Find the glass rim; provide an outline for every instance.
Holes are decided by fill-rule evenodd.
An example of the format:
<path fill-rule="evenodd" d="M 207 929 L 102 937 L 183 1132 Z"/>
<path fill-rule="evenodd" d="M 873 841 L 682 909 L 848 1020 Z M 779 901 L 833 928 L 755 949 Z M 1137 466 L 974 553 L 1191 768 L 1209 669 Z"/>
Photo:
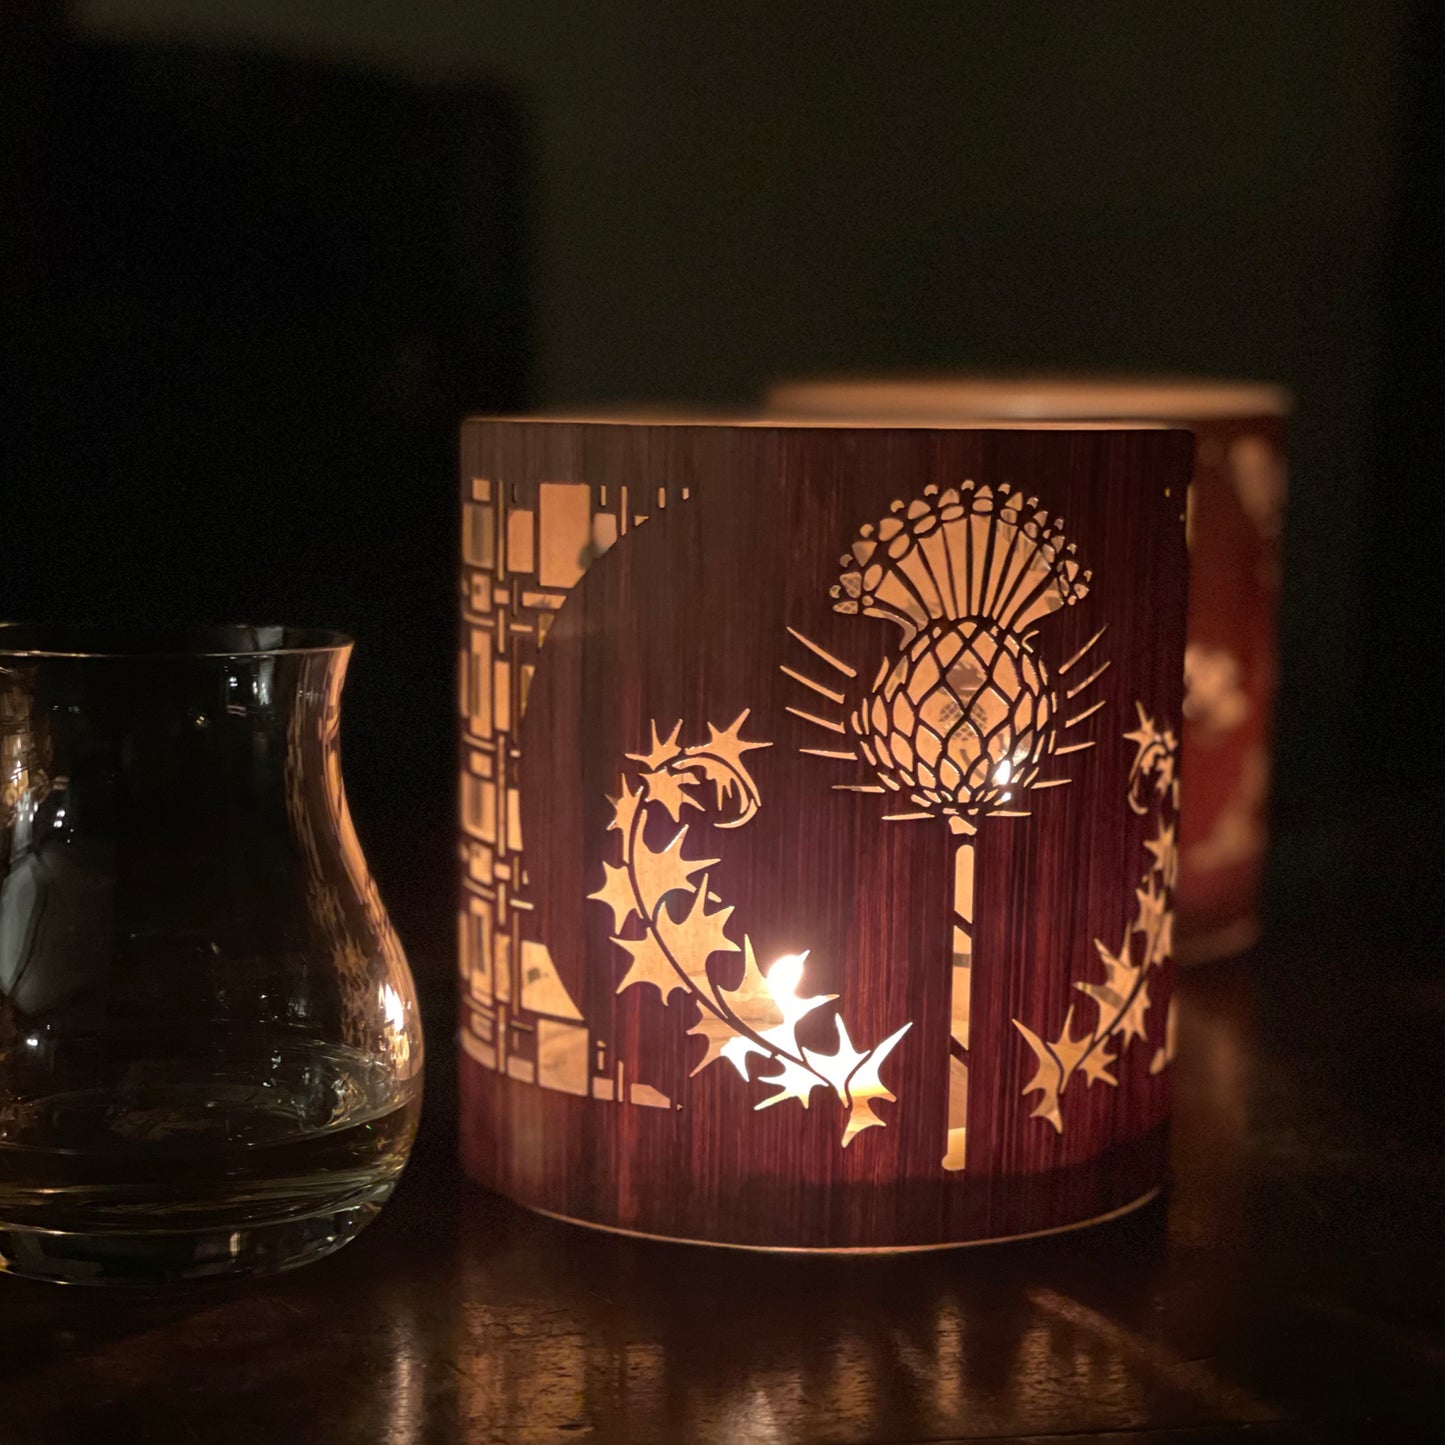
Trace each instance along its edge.
<path fill-rule="evenodd" d="M 253 625 L 179 626 L 0 623 L 0 656 L 39 659 L 103 660 L 195 660 L 348 653 L 355 644 L 347 634 L 324 629 Z"/>

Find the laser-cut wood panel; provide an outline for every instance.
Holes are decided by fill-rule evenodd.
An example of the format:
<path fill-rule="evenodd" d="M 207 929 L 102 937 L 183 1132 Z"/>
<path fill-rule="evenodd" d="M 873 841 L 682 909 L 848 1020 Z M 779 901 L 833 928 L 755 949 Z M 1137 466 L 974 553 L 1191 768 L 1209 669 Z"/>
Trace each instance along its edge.
<path fill-rule="evenodd" d="M 1186 659 L 1187 692 L 1181 739 L 1185 778 L 1179 827 L 1178 945 L 1181 960 L 1203 960 L 1241 951 L 1258 937 L 1260 894 L 1266 846 L 1277 660 L 1276 621 L 1287 477 L 1286 426 L 1291 400 L 1281 388 L 1261 383 L 1162 377 L 1059 375 L 805 378 L 774 386 L 768 404 L 779 415 L 897 424 L 990 419 L 1060 423 L 1117 418 L 1148 419 L 1188 427 L 1197 435 L 1196 461 L 1188 493 L 1191 582 Z"/>
<path fill-rule="evenodd" d="M 892 1248 L 1013 1236 L 1079 1223 L 1133 1204 L 1160 1183 L 1171 1035 L 1167 915 L 1174 860 L 1171 813 L 1137 808 L 1140 717 L 1177 736 L 1184 619 L 1183 490 L 1191 439 L 1168 430 L 903 430 L 475 420 L 463 429 L 463 507 L 491 513 L 463 521 L 460 838 L 463 1154 L 471 1173 L 527 1204 L 606 1227 L 768 1247 Z M 1050 1110 L 1031 1081 L 1046 1065 L 1060 1072 Z M 1106 974 L 1096 938 L 1134 951 Z"/>

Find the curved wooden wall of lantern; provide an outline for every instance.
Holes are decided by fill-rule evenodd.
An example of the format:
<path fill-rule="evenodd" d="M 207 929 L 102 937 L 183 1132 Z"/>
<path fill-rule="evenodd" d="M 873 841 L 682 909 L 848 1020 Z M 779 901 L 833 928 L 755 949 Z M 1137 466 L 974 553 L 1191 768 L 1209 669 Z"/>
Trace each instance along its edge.
<path fill-rule="evenodd" d="M 460 912 L 462 1152 L 470 1173 L 528 1206 L 592 1224 L 660 1236 L 761 1247 L 882 1249 L 966 1243 L 1070 1227 L 1131 1207 L 1160 1184 L 1173 1027 L 1169 968 L 1184 615 L 1184 506 L 1191 438 L 1166 429 L 937 429 L 476 420 L 463 427 Z"/>
<path fill-rule="evenodd" d="M 1285 425 L 1291 398 L 1278 386 L 1246 382 L 1140 377 L 943 375 L 935 377 L 818 378 L 779 383 L 768 398 L 772 413 L 843 421 L 849 417 L 933 425 L 982 418 L 1057 422 L 1135 418 L 1187 426 L 1196 433 L 1197 451 L 1190 491 L 1191 590 L 1186 659 L 1187 689 L 1182 736 L 1184 788 L 1179 829 L 1178 952 L 1182 961 L 1204 960 L 1240 951 L 1255 942 L 1267 835 L 1280 559 L 1287 468 Z"/>

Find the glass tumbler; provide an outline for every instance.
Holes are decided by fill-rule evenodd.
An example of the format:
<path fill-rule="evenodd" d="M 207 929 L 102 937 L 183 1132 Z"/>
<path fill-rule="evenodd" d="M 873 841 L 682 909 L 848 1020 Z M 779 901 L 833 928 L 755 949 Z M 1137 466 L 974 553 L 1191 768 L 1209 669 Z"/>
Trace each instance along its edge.
<path fill-rule="evenodd" d="M 0 625 L 0 1269 L 69 1283 L 154 1283 L 279 1270 L 312 1261 L 347 1243 L 376 1215 L 400 1176 L 418 1124 L 424 1052 L 412 978 L 358 844 L 343 794 L 337 741 L 340 696 L 352 643 L 339 635 L 274 627 L 143 633 Z"/>

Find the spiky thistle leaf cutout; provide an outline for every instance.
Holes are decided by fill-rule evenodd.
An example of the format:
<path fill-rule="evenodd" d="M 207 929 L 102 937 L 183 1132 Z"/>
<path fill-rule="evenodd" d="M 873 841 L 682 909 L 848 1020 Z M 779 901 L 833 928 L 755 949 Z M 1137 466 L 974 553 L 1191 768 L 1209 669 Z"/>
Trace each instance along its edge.
<path fill-rule="evenodd" d="M 1173 731 L 1162 726 L 1138 703 L 1138 726 L 1123 736 L 1137 748 L 1128 780 L 1128 804 L 1137 815 L 1154 810 L 1155 834 L 1143 844 L 1150 860 L 1135 891 L 1136 911 L 1116 951 L 1097 938 L 1094 943 L 1104 976 L 1074 984 L 1098 1012 L 1093 1030 L 1073 1037 L 1075 1007 L 1070 1006 L 1059 1037 L 1044 1039 L 1017 1019 L 1012 1021 L 1035 1055 L 1037 1068 L 1021 1092 L 1038 1095 L 1030 1117 L 1046 1120 L 1061 1134 L 1064 1123 L 1062 1097 L 1076 1074 L 1082 1074 L 1088 1087 L 1096 1083 L 1118 1085 L 1112 1068 L 1134 1040 L 1147 1041 L 1150 971 L 1164 964 L 1172 952 L 1171 892 L 1179 870 L 1176 831 L 1178 804 L 1177 741 Z M 1166 1027 L 1166 1043 L 1151 1060 L 1150 1074 L 1159 1073 L 1173 1057 L 1174 1005 L 1171 1001 Z"/>
<path fill-rule="evenodd" d="M 818 1088 L 829 1090 L 847 1112 L 841 1142 L 846 1148 L 860 1132 L 885 1123 L 872 1106 L 896 1099 L 881 1079 L 881 1067 L 911 1025 L 906 1023 L 873 1048 L 856 1048 L 840 1013 L 834 1016 L 836 1046 L 830 1050 L 810 1049 L 798 1041 L 796 1028 L 810 1013 L 836 1003 L 836 994 L 807 995 L 803 988 L 807 954 L 785 955 L 763 970 L 747 933 L 737 942 L 732 929 L 733 909 L 710 891 L 710 871 L 719 860 L 689 857 L 685 809 L 713 810 L 718 828 L 742 827 L 762 806 L 758 787 L 743 759 L 747 752 L 771 745 L 742 737 L 746 710 L 725 730 L 708 723 L 706 740 L 691 746 L 682 746 L 680 721 L 664 739 L 654 721 L 647 750 L 627 757 L 639 767 L 624 772 L 607 829 L 620 835 L 619 861 L 604 860 L 601 884 L 589 897 L 612 911 L 613 943 L 628 963 L 616 991 L 650 984 L 664 1003 L 680 991 L 697 1003 L 697 1017 L 687 1033 L 703 1042 L 703 1052 L 691 1075 L 726 1059 L 744 1081 L 765 1084 L 772 1091 L 753 1106 L 759 1110 L 793 1099 L 808 1109 Z M 649 820 L 664 817 L 679 825 L 661 845 L 647 837 Z M 729 988 L 713 975 L 734 976 L 736 962 L 714 965 L 713 959 L 742 954 L 742 976 Z"/>

